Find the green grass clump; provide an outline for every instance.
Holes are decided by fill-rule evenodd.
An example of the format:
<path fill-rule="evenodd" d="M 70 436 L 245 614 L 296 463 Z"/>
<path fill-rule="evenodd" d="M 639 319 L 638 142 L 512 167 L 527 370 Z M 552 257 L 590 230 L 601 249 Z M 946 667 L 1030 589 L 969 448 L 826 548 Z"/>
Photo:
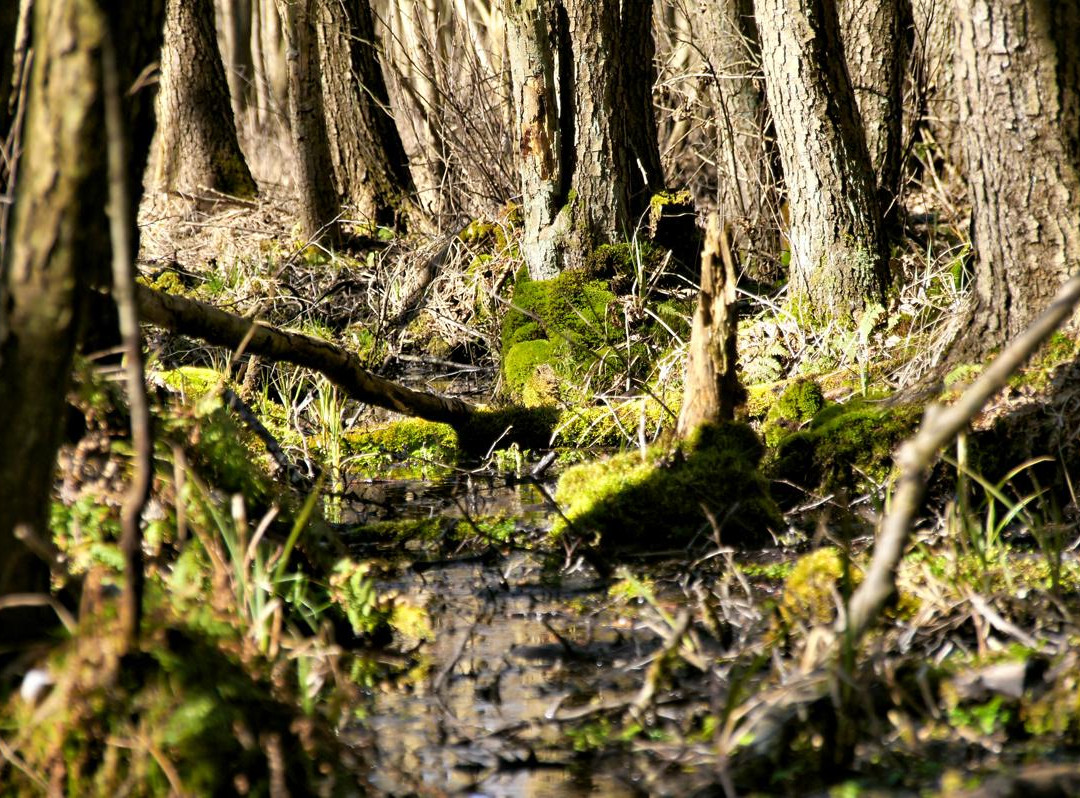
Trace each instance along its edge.
<path fill-rule="evenodd" d="M 725 543 L 756 544 L 769 540 L 769 529 L 778 529 L 782 523 L 765 481 L 757 469 L 763 450 L 754 432 L 746 425 L 728 422 L 703 426 L 687 440 L 673 445 L 657 444 L 642 452 L 632 451 L 603 460 L 580 465 L 567 470 L 559 482 L 556 498 L 564 506 L 566 520 L 558 519 L 553 526 L 553 535 L 565 534 L 570 527 L 582 534 L 598 534 L 602 549 L 653 549 L 685 545 L 710 526 L 709 513 L 716 520 Z"/>

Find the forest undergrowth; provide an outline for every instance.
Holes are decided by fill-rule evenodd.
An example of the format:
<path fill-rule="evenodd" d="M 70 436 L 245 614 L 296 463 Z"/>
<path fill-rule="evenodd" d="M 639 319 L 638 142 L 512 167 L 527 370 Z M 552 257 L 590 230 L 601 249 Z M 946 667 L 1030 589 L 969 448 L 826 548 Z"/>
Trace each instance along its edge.
<path fill-rule="evenodd" d="M 648 483 L 675 457 L 696 463 L 694 450 L 674 454 L 665 437 L 677 414 L 695 285 L 641 235 L 599 254 L 589 272 L 538 285 L 521 276 L 516 207 L 444 232 L 400 239 L 389 229 L 357 226 L 352 246 L 333 252 L 290 236 L 286 201 L 191 200 L 144 207 L 142 277 L 145 284 L 343 345 L 379 374 L 476 403 L 524 407 L 477 452 L 446 425 L 397 418 L 351 401 L 339 387 L 306 370 L 158 332 L 149 341 L 156 443 L 154 484 L 146 531 L 148 627 L 140 654 L 121 656 L 106 645 L 123 564 L 117 547 L 120 487 L 130 466 L 125 407 L 109 353 L 85 357 L 76 378 L 49 547 L 57 586 L 81 584 L 80 616 L 3 709 L 4 778 L 23 792 L 154 794 L 287 789 L 300 795 L 378 791 L 367 769 L 380 766 L 356 709 L 375 691 L 413 690 L 432 675 L 430 609 L 410 595 L 378 587 L 402 569 L 524 550 L 541 557 L 552 585 L 585 568 L 604 575 L 602 590 L 576 606 L 577 620 L 550 632 L 569 658 L 591 644 L 573 637 L 581 619 L 611 615 L 651 641 L 637 658 L 610 661 L 609 686 L 579 685 L 571 708 L 560 699 L 545 716 L 490 732 L 579 772 L 625 762 L 625 788 L 655 794 L 759 793 L 1005 795 L 1018 788 L 1073 790 L 1080 733 L 1076 614 L 1080 609 L 1074 481 L 1078 422 L 1074 338 L 1059 332 L 933 470 L 928 500 L 898 574 L 898 592 L 877 629 L 837 661 L 819 660 L 869 560 L 875 525 L 891 499 L 894 449 L 914 431 L 928 401 L 954 399 L 983 367 L 946 358 L 966 299 L 968 245 L 960 219 L 921 214 L 916 190 L 891 260 L 896 289 L 849 328 L 812 329 L 785 301 L 783 288 L 746 279 L 740 287 L 739 358 L 748 400 L 738 413 L 757 439 L 738 455 L 763 503 L 732 502 L 723 515 L 690 513 L 680 526 L 651 496 L 704 489 L 694 481 Z M 458 477 L 538 485 L 543 516 L 475 515 L 460 505 L 446 517 L 417 517 L 402 506 L 351 506 L 357 483 Z M 752 549 L 738 543 L 740 511 L 768 521 Z M 702 481 L 721 479 L 722 460 L 701 459 Z M 573 464 L 583 462 L 585 492 L 571 495 Z M 538 742 L 529 735 L 544 725 L 556 733 Z"/>

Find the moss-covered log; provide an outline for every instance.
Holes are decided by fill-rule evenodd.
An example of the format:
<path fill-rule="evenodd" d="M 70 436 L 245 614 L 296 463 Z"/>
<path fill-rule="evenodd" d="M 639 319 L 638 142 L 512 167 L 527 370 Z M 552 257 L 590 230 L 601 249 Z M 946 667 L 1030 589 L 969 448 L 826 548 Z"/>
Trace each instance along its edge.
<path fill-rule="evenodd" d="M 194 336 L 213 344 L 246 351 L 276 360 L 288 362 L 318 371 L 344 390 L 356 400 L 427 420 L 448 423 L 460 429 L 473 419 L 475 409 L 462 400 L 413 390 L 372 374 L 362 366 L 358 358 L 340 346 L 304 334 L 279 330 L 264 323 L 228 313 L 206 303 L 138 286 L 139 309 L 143 320 L 176 332 Z"/>

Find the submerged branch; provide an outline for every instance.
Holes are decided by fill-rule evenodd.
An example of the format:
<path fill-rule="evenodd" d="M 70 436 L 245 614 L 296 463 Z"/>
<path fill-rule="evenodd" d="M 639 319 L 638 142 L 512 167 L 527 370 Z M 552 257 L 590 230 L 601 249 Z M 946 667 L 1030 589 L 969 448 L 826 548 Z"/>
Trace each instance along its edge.
<path fill-rule="evenodd" d="M 284 361 L 320 372 L 358 401 L 432 421 L 461 426 L 474 418 L 475 409 L 462 400 L 414 390 L 377 376 L 366 370 L 356 356 L 340 346 L 308 335 L 285 331 L 223 311 L 206 303 L 175 295 L 163 293 L 139 284 L 137 288 L 138 307 L 143 320 L 175 332 L 200 338 L 211 344 L 247 351 L 277 361 Z"/>

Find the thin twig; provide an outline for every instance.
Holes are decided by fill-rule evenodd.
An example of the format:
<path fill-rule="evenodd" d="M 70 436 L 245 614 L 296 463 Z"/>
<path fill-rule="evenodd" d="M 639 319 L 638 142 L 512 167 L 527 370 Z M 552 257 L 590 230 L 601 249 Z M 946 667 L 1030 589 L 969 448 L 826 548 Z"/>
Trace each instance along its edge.
<path fill-rule="evenodd" d="M 134 457 L 134 474 L 122 508 L 122 549 L 125 562 L 126 582 L 121 601 L 121 627 L 125 645 L 129 650 L 137 646 L 142 609 L 143 571 L 141 516 L 151 491 L 153 446 L 144 374 L 138 311 L 135 295 L 135 274 L 133 233 L 134 213 L 128 190 L 127 160 L 116 50 L 108 29 L 103 38 L 102 60 L 109 185 L 108 214 L 112 249 L 113 293 L 117 307 L 125 355 Z"/>

